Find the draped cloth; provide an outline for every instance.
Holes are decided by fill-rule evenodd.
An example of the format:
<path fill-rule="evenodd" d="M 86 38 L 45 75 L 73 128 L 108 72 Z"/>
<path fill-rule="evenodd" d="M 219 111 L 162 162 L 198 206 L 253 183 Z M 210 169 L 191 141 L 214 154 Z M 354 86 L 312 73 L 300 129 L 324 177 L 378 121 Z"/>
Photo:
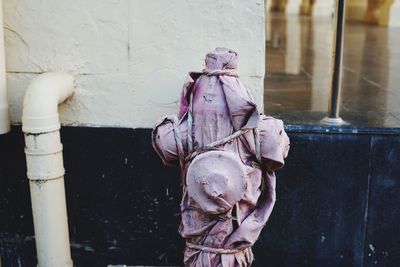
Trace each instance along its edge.
<path fill-rule="evenodd" d="M 275 202 L 275 189 L 276 179 L 274 171 L 282 167 L 289 148 L 289 140 L 284 130 L 282 121 L 260 114 L 247 88 L 240 82 L 239 77 L 234 71 L 237 63 L 237 53 L 228 49 L 218 48 L 206 56 L 206 69 L 201 72 L 195 72 L 189 73 L 188 78 L 183 87 L 178 117 L 168 116 L 162 118 L 153 130 L 153 145 L 156 151 L 166 165 L 177 165 L 179 161 L 179 153 L 175 137 L 177 131 L 182 144 L 183 153 L 188 156 L 187 138 L 188 134 L 188 114 L 190 110 L 190 101 L 192 101 L 192 109 L 191 114 L 193 118 L 192 129 L 193 149 L 196 151 L 213 142 L 224 138 L 241 129 L 250 129 L 245 133 L 225 144 L 219 149 L 230 151 L 238 155 L 246 169 L 246 188 L 241 200 L 222 214 L 211 214 L 204 212 L 192 197 L 184 189 L 181 205 L 181 211 L 182 221 L 178 231 L 186 241 L 186 246 L 184 254 L 184 266 L 203 267 L 238 267 L 250 266 L 254 258 L 251 248 L 259 236 L 271 213 Z M 185 189 L 185 175 L 190 161 L 180 166 Z M 260 148 L 261 162 L 256 159 L 258 144 Z"/>

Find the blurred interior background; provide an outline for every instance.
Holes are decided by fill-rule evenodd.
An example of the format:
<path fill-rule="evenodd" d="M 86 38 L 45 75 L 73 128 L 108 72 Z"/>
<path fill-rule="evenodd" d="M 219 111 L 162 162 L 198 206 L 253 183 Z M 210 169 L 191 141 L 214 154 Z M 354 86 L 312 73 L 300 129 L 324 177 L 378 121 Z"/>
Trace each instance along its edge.
<path fill-rule="evenodd" d="M 266 67 L 264 105 L 266 113 L 279 117 L 292 124 L 316 124 L 326 115 L 330 96 L 331 76 L 331 65 L 333 61 L 334 23 L 335 1 L 329 0 L 266 0 Z M 375 127 L 400 127 L 400 74 L 400 8 L 400 0 L 347 0 L 346 5 L 346 23 L 344 29 L 344 43 L 342 72 L 343 76 L 340 112 L 342 118 L 353 125 Z"/>

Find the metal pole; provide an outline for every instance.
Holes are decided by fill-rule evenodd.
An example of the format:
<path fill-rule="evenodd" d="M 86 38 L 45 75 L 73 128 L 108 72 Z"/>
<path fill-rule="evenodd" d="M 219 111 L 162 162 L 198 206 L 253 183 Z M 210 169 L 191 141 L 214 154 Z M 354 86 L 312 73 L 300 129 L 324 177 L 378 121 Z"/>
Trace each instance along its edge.
<path fill-rule="evenodd" d="M 328 116 L 323 119 L 322 122 L 323 124 L 336 125 L 340 125 L 346 123 L 339 117 L 340 103 L 340 95 L 342 84 L 342 76 L 343 46 L 343 40 L 345 20 L 345 10 L 346 0 L 336 0 L 336 6 L 335 19 L 334 21 L 335 25 L 335 29 L 334 33 L 335 35 L 333 53 L 334 60 L 333 65 L 333 69 L 331 85 L 331 99 L 330 97 Z"/>

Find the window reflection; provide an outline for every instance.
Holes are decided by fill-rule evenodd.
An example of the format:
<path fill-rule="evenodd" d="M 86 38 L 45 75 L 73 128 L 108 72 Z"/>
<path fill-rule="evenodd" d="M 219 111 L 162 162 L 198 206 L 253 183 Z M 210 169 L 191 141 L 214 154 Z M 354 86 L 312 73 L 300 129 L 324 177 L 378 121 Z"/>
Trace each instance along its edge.
<path fill-rule="evenodd" d="M 334 1 L 307 1 L 287 0 L 285 4 L 280 1 L 267 1 L 266 6 L 271 6 L 266 15 L 266 67 L 264 103 L 266 113 L 282 118 L 291 123 L 317 123 L 326 115 L 330 94 L 330 77 L 333 43 L 333 18 L 331 12 L 323 11 L 316 15 L 321 6 L 332 4 L 332 13 Z M 400 41 L 400 25 L 396 26 L 396 18 L 390 18 L 390 14 L 400 7 L 400 1 L 369 1 L 348 0 L 346 8 L 352 12 L 346 16 L 347 20 L 344 39 L 343 79 L 341 113 L 343 118 L 353 124 L 365 126 L 388 127 L 400 127 L 400 74 L 400 49 L 398 45 Z"/>

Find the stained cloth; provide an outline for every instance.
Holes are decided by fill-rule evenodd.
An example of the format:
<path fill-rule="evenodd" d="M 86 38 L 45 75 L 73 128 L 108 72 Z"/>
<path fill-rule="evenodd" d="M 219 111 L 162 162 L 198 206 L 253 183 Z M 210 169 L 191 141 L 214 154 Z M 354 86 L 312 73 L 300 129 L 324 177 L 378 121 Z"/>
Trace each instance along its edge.
<path fill-rule="evenodd" d="M 238 57 L 237 53 L 229 49 L 219 48 L 206 55 L 206 69 L 199 73 L 189 73 L 188 78 L 183 87 L 180 103 L 179 116 L 165 116 L 155 126 L 152 137 L 154 148 L 165 164 L 175 166 L 179 165 L 179 147 L 177 140 L 181 143 L 181 152 L 186 158 L 191 152 L 197 151 L 211 143 L 226 137 L 241 129 L 250 130 L 218 148 L 232 152 L 239 156 L 246 169 L 246 188 L 241 200 L 222 214 L 204 212 L 188 193 L 185 189 L 185 175 L 190 161 L 181 164 L 182 180 L 184 190 L 181 205 L 182 222 L 178 231 L 186 241 L 186 246 L 184 254 L 184 266 L 207 267 L 224 266 L 222 267 L 250 266 L 254 258 L 251 248 L 259 236 L 271 213 L 275 202 L 275 191 L 276 179 L 274 171 L 282 167 L 289 149 L 289 139 L 284 130 L 282 121 L 259 113 L 256 105 L 246 87 L 240 82 L 239 77 L 234 71 L 236 67 Z M 193 151 L 188 150 L 188 128 L 192 128 L 192 133 L 189 137 L 193 139 Z M 188 114 L 190 110 L 193 123 L 188 127 Z M 259 145 L 261 161 L 257 160 L 257 145 Z M 219 168 L 224 168 L 223 163 Z"/>

